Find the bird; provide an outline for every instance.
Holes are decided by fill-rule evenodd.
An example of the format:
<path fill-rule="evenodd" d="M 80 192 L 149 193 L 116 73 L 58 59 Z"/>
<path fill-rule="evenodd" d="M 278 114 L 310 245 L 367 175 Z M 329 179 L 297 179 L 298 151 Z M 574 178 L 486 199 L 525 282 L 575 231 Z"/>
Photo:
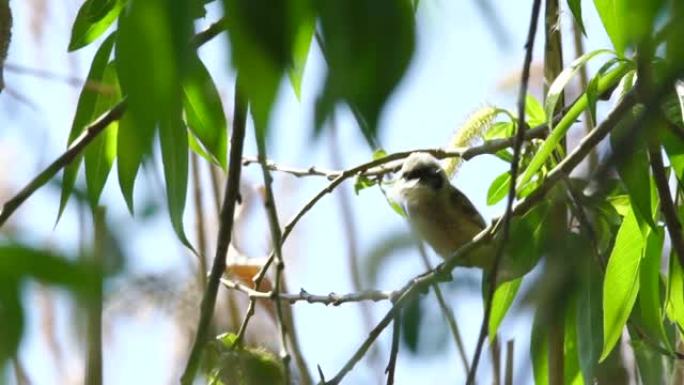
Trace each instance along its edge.
<path fill-rule="evenodd" d="M 394 193 L 405 212 L 412 228 L 419 237 L 430 245 L 433 250 L 445 260 L 487 227 L 486 222 L 467 196 L 449 182 L 449 178 L 437 159 L 428 153 L 414 152 L 406 158 L 400 170 Z M 464 255 L 458 262 L 457 266 L 478 267 L 487 270 L 493 265 L 494 249 L 491 244 L 485 244 Z"/>

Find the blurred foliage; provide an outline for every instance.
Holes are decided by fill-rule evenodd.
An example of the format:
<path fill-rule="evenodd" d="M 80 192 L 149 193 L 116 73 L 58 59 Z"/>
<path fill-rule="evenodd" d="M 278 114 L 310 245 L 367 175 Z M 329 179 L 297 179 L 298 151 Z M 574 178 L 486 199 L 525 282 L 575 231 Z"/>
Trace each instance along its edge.
<path fill-rule="evenodd" d="M 208 373 L 209 384 L 214 385 L 285 385 L 285 376 L 282 362 L 276 356 L 262 348 L 253 348 L 234 345 L 238 336 L 230 332 L 219 336 L 207 346 L 205 357 L 205 368 Z"/>

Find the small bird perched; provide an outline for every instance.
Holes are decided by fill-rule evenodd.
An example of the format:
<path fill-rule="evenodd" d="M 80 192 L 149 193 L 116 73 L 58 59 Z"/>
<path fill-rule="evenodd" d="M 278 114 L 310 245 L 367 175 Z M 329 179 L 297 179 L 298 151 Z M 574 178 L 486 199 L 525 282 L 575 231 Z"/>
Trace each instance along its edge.
<path fill-rule="evenodd" d="M 396 184 L 395 191 L 405 210 L 412 227 L 417 234 L 424 240 L 443 258 L 447 258 L 486 227 L 485 221 L 474 206 L 464 194 L 450 183 L 446 173 L 436 158 L 429 154 L 416 152 L 411 154 L 405 161 L 400 171 L 400 178 Z M 493 262 L 494 251 L 491 245 L 485 245 L 467 254 L 458 265 L 469 267 L 478 267 L 488 269 Z"/>

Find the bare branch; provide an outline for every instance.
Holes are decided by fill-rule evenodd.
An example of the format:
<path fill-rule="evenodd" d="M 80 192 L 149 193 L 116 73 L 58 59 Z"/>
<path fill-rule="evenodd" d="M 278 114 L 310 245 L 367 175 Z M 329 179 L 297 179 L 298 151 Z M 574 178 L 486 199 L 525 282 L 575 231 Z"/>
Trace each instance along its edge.
<path fill-rule="evenodd" d="M 222 277 L 221 282 L 225 287 L 247 295 L 251 300 L 271 300 L 276 299 L 293 304 L 297 302 L 318 303 L 320 304 L 337 306 L 347 303 L 370 301 L 374 302 L 387 301 L 391 300 L 396 297 L 398 293 L 394 291 L 388 291 L 372 290 L 355 293 L 343 294 L 330 293 L 326 295 L 311 294 L 303 289 L 301 289 L 299 294 L 285 293 L 264 292 L 253 289 L 242 283 L 223 278 Z"/>

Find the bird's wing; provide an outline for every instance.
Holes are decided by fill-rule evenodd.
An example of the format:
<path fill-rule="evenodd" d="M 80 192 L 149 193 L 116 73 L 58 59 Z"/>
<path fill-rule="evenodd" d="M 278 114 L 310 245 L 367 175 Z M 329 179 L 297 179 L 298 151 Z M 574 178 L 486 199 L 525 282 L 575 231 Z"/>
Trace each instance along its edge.
<path fill-rule="evenodd" d="M 475 207 L 466 196 L 466 195 L 456 188 L 451 185 L 450 197 L 451 203 L 457 207 L 461 210 L 466 214 L 468 219 L 470 220 L 478 226 L 483 229 L 486 227 L 486 223 L 478 211 Z"/>

